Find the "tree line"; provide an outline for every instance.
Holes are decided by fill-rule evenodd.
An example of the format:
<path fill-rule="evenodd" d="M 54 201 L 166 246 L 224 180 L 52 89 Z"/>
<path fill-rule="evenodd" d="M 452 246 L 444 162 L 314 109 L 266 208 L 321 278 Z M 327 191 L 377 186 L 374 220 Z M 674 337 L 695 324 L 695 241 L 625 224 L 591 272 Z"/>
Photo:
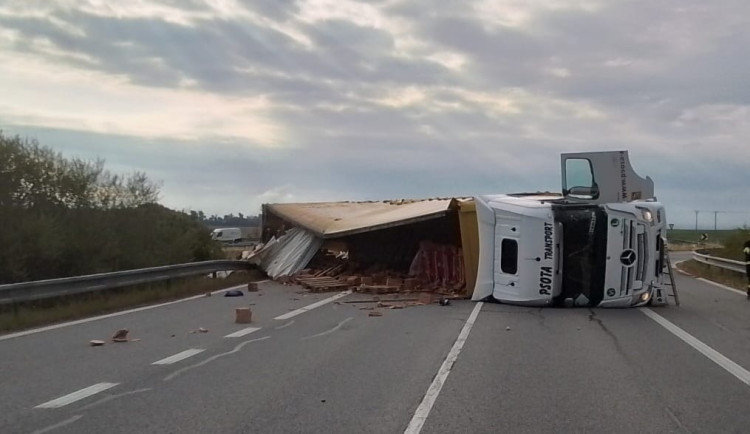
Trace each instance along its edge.
<path fill-rule="evenodd" d="M 221 216 L 216 215 L 206 216 L 204 212 L 192 210 L 188 212 L 193 219 L 202 223 L 208 227 L 232 226 L 251 227 L 251 226 L 256 227 L 260 226 L 260 215 L 255 215 L 247 216 L 240 212 L 237 216 L 232 213 Z"/>
<path fill-rule="evenodd" d="M 203 225 L 188 214 L 168 209 L 158 204 L 160 184 L 150 180 L 145 173 L 116 174 L 106 170 L 104 160 L 98 159 L 91 161 L 78 158 L 67 158 L 36 141 L 7 135 L 0 131 L 0 284 L 89 274 L 221 258 L 221 248 L 213 241 Z"/>

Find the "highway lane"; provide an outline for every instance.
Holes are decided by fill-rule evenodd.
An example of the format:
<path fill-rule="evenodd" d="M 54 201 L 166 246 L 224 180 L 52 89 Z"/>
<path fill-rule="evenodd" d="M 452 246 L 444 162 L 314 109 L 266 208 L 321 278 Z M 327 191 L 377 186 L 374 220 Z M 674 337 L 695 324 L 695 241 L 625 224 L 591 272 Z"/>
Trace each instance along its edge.
<path fill-rule="evenodd" d="M 654 309 L 661 315 L 713 348 L 746 368 L 750 369 L 750 302 L 744 294 L 726 290 L 708 283 L 677 273 L 675 275 L 681 301 L 681 308 Z M 684 254 L 676 257 L 684 260 L 689 256 Z"/>
<path fill-rule="evenodd" d="M 141 366 L 140 377 L 126 380 L 118 388 L 102 395 L 144 390 L 103 404 L 92 409 L 84 409 L 93 399 L 84 400 L 59 409 L 47 410 L 34 409 L 29 418 L 17 421 L 25 433 L 42 429 L 79 415 L 84 416 L 54 432 L 351 432 L 360 431 L 389 433 L 403 430 L 422 395 L 474 305 L 467 301 L 448 307 L 432 306 L 384 311 L 384 317 L 369 317 L 368 312 L 350 304 L 330 304 L 298 316 L 291 321 L 280 321 L 278 326 L 264 328 L 245 339 L 230 342 L 224 339 L 219 347 L 171 366 Z M 240 343 L 266 337 L 250 343 L 230 354 Z M 226 354 L 200 366 L 196 365 L 220 354 Z"/>
<path fill-rule="evenodd" d="M 214 296 L 0 342 L 0 431 L 5 432 L 163 432 L 403 432 L 449 351 L 475 304 L 464 300 L 443 308 L 436 305 L 384 311 L 384 317 L 371 317 L 347 301 L 363 296 L 354 294 L 283 321 L 272 319 L 277 316 L 331 295 L 298 295 L 299 289 L 268 282 L 261 293 L 234 299 Z M 750 423 L 750 388 L 637 310 L 537 309 L 485 304 L 421 432 L 742 432 Z M 740 296 L 685 277 L 678 277 L 684 306 L 652 309 L 749 370 L 746 327 L 750 321 L 750 304 Z M 233 323 L 233 306 L 252 303 L 259 330 L 234 339 L 223 336 L 246 327 Z M 97 383 L 119 383 L 111 388 L 59 408 L 33 408 Z M 95 348 L 86 346 L 89 339 L 108 337 L 115 328 L 128 327 L 143 341 Z M 155 366 L 151 363 L 191 350 L 205 350 L 169 364 Z M 199 326 L 210 329 L 207 334 L 188 334 Z"/>
<path fill-rule="evenodd" d="M 636 310 L 527 309 L 489 304 L 480 316 L 456 366 L 435 405 L 423 432 L 436 433 L 472 432 L 479 433 L 507 432 L 532 433 L 583 432 L 587 433 L 746 432 L 750 422 L 750 388 Z"/>
<path fill-rule="evenodd" d="M 277 290 L 262 290 L 256 293 L 247 293 L 242 297 L 224 297 L 220 294 L 184 302 L 47 331 L 40 333 L 0 341 L 0 426 L 11 421 L 16 411 L 24 411 L 48 400 L 99 382 L 121 382 L 138 377 L 146 365 L 190 348 L 209 349 L 220 344 L 225 335 L 250 326 L 261 327 L 275 323 L 273 317 L 330 295 L 296 294 L 301 290 L 270 283 L 261 286 Z M 130 329 L 129 337 L 142 340 L 123 344 L 109 343 L 103 347 L 90 347 L 88 343 L 91 339 L 109 340 L 113 333 L 120 328 Z M 246 325 L 234 324 L 234 308 L 250 306 L 254 313 L 254 323 Z M 208 333 L 189 333 L 201 327 L 207 329 Z"/>

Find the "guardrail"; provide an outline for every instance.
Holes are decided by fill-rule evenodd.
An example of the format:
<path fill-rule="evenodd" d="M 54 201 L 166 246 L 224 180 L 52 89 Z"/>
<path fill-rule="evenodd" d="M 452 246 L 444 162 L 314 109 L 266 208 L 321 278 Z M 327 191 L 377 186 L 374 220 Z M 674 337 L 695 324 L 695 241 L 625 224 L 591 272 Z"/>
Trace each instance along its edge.
<path fill-rule="evenodd" d="M 711 256 L 698 250 L 693 252 L 693 259 L 699 262 L 724 269 L 733 271 L 744 274 L 746 273 L 746 262 Z"/>
<path fill-rule="evenodd" d="M 215 260 L 140 269 L 73 277 L 0 285 L 0 305 L 90 292 L 126 286 L 164 281 L 179 278 L 213 273 L 217 271 L 240 270 L 250 269 L 251 265 L 247 261 L 231 260 Z"/>

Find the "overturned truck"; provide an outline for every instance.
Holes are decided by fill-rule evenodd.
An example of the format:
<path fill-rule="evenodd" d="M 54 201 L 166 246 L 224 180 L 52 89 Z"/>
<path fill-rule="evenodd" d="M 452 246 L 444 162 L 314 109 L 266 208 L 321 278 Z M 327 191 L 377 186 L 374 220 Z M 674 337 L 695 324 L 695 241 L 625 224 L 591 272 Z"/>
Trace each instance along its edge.
<path fill-rule="evenodd" d="M 337 271 L 341 276 L 341 287 L 352 285 L 410 291 L 423 290 L 528 306 L 583 306 L 624 307 L 648 304 L 668 304 L 667 287 L 671 284 L 666 247 L 666 216 L 664 207 L 655 200 L 653 180 L 639 177 L 632 169 L 626 151 L 562 154 L 562 194 L 540 193 L 415 200 L 291 204 L 264 204 L 262 218 L 264 247 L 254 258 L 271 277 L 278 278 L 302 272 L 310 264 L 332 258 L 345 259 L 346 263 L 323 269 Z"/>

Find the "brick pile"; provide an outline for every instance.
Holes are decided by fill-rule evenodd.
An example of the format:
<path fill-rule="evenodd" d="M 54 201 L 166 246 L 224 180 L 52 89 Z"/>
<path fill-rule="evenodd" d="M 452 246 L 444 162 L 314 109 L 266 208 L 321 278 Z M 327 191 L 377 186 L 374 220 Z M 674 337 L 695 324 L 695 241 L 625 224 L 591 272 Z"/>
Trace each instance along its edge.
<path fill-rule="evenodd" d="M 441 245 L 428 242 L 422 242 L 407 274 L 389 270 L 381 264 L 373 264 L 364 269 L 348 259 L 345 255 L 317 255 L 307 268 L 291 276 L 282 277 L 276 280 L 286 284 L 297 284 L 313 292 L 337 291 L 350 289 L 356 292 L 376 294 L 414 294 L 419 297 L 420 302 L 431 303 L 434 298 L 457 298 L 465 295 L 465 284 L 461 249 L 451 245 Z"/>

